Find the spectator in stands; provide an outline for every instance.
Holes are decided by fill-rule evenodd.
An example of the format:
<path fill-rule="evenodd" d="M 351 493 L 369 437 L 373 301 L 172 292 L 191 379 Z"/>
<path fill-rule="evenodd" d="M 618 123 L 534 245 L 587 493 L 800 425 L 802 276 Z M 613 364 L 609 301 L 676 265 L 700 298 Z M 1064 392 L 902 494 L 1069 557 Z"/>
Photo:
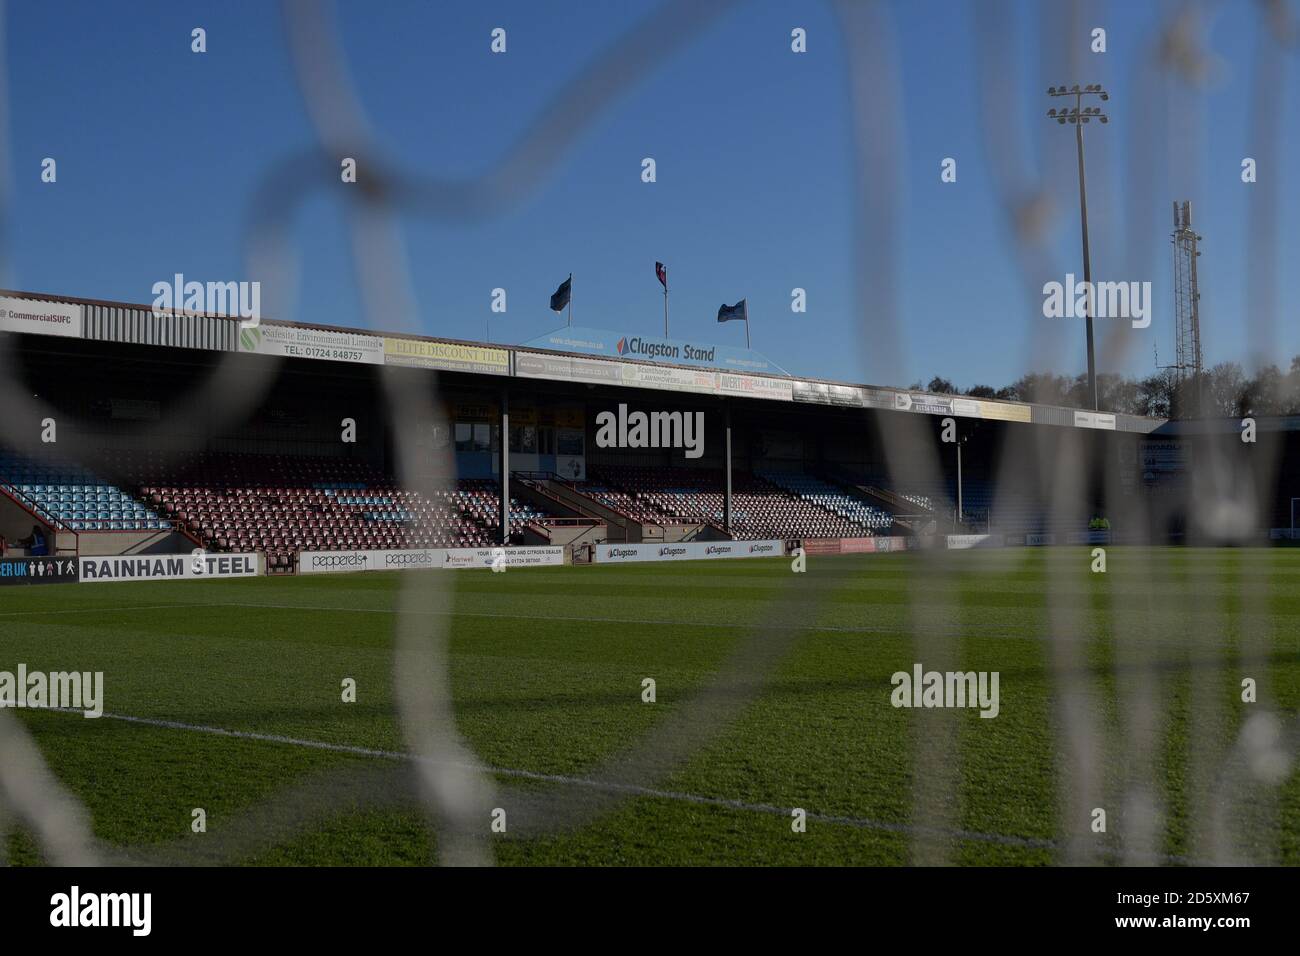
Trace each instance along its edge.
<path fill-rule="evenodd" d="M 45 532 L 37 525 L 33 525 L 32 532 L 28 537 L 17 540 L 16 546 L 26 548 L 29 555 L 38 556 L 47 554 Z"/>

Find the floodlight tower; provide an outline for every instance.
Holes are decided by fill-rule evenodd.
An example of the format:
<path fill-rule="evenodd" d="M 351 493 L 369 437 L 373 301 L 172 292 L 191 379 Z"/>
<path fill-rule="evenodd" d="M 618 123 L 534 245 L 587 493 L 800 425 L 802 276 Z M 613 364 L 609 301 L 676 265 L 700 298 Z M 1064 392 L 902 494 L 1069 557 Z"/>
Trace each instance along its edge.
<path fill-rule="evenodd" d="M 1104 125 L 1109 122 L 1100 107 L 1084 107 L 1081 100 L 1085 96 L 1097 96 L 1103 101 L 1107 101 L 1109 96 L 1098 83 L 1081 87 L 1076 83 L 1071 89 L 1064 86 L 1048 87 L 1048 95 L 1054 97 L 1074 97 L 1075 104 L 1059 110 L 1055 108 L 1049 109 L 1047 116 L 1062 125 L 1069 123 L 1076 126 L 1076 136 L 1081 215 L 1084 280 L 1086 287 L 1091 289 L 1090 255 L 1087 216 L 1083 136 L 1082 127 L 1094 118 Z M 1094 411 L 1100 409 L 1096 374 L 1094 346 L 1093 307 L 1092 295 L 1087 296 L 1086 318 L 1087 361 L 1088 365 L 1088 386 Z"/>
<path fill-rule="evenodd" d="M 1201 389 L 1203 366 L 1199 321 L 1199 302 L 1200 296 L 1197 275 L 1198 242 L 1202 239 L 1191 227 L 1190 201 L 1173 202 L 1174 219 L 1173 248 L 1175 326 L 1175 396 L 1183 396 L 1189 377 L 1192 384 L 1193 415 L 1201 414 Z"/>

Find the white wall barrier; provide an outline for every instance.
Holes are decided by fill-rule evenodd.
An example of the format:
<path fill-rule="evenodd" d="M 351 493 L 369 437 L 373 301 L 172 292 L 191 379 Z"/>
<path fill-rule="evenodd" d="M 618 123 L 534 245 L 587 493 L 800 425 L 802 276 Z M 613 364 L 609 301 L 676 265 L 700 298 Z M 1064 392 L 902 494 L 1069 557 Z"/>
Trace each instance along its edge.
<path fill-rule="evenodd" d="M 966 534 L 962 535 L 946 535 L 946 545 L 948 549 L 964 549 L 973 548 L 986 543 L 993 544 L 1002 544 L 1001 539 L 992 542 L 990 534 Z"/>
<path fill-rule="evenodd" d="M 533 547 L 460 549 L 449 549 L 445 551 L 442 567 L 454 569 L 478 567 L 492 567 L 498 558 L 498 554 L 503 552 L 504 567 L 555 566 L 564 564 L 565 547 L 535 546 Z"/>
<path fill-rule="evenodd" d="M 768 557 L 784 555 L 784 543 L 780 540 L 749 541 L 681 542 L 670 544 L 603 544 L 595 548 L 593 558 L 596 563 L 615 563 L 733 558 Z"/>
<path fill-rule="evenodd" d="M 78 559 L 78 576 L 80 582 L 147 580 L 194 580 L 257 576 L 259 572 L 259 555 L 255 553 L 216 554 L 194 554 L 83 557 Z"/>
<path fill-rule="evenodd" d="M 440 568 L 458 569 L 493 566 L 499 552 L 506 567 L 553 566 L 564 564 L 564 547 L 514 547 L 506 548 L 415 549 L 379 551 L 302 551 L 299 557 L 299 574 Z"/>
<path fill-rule="evenodd" d="M 1071 532 L 1066 535 L 1066 542 L 1073 545 L 1084 544 L 1112 544 L 1111 534 L 1109 530 L 1090 530 L 1081 532 Z"/>

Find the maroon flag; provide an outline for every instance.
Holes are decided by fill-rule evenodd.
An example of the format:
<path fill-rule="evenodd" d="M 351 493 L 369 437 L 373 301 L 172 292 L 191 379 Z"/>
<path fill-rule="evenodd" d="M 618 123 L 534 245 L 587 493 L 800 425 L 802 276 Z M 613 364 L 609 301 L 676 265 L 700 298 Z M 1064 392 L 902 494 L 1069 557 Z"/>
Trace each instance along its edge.
<path fill-rule="evenodd" d="M 655 266 L 655 272 L 658 279 L 666 290 L 667 286 L 666 275 L 666 268 L 663 263 L 656 261 Z"/>

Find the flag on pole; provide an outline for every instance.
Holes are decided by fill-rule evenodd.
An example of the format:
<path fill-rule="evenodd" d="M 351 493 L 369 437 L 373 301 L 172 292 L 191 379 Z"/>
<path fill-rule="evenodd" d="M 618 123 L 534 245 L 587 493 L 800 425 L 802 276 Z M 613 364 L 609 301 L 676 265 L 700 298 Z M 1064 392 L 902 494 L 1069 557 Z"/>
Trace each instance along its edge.
<path fill-rule="evenodd" d="M 724 304 L 719 308 L 717 319 L 718 323 L 736 320 L 742 320 L 747 322 L 747 313 L 746 300 L 743 299 L 734 305 L 729 306 Z"/>
<path fill-rule="evenodd" d="M 558 313 L 564 310 L 570 301 L 572 276 L 570 275 L 557 289 L 550 298 L 550 309 Z"/>
<path fill-rule="evenodd" d="M 656 261 L 655 266 L 655 272 L 658 279 L 666 290 L 667 289 L 666 268 L 663 263 Z"/>

